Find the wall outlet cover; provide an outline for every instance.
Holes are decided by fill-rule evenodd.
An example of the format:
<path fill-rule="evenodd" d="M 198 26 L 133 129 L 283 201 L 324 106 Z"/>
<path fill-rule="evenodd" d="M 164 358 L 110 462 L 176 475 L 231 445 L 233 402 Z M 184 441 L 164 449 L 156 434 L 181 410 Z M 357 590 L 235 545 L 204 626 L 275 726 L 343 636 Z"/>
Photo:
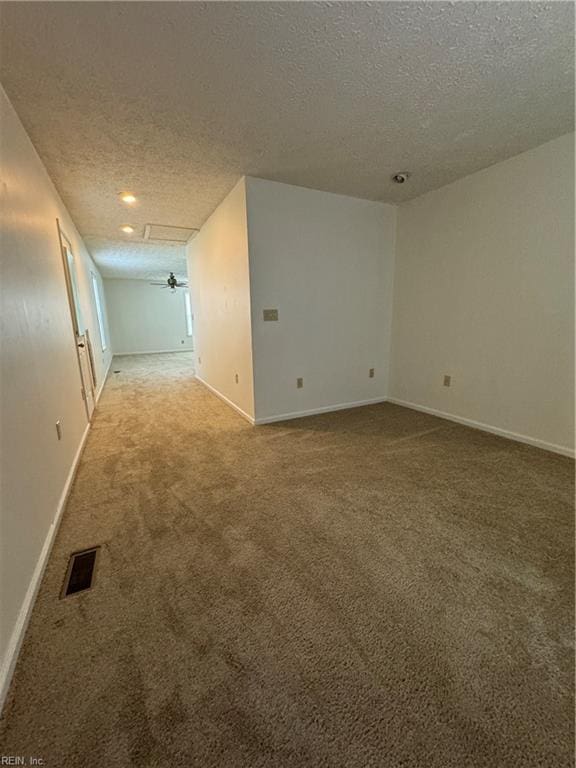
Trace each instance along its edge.
<path fill-rule="evenodd" d="M 443 386 L 448 387 L 452 386 L 451 385 L 451 376 L 449 375 L 444 375 L 443 380 Z"/>
<path fill-rule="evenodd" d="M 296 379 L 297 384 L 297 388 L 303 388 L 303 378 L 300 377 Z"/>
<path fill-rule="evenodd" d="M 370 378 L 374 378 L 375 373 L 375 369 L 374 368 L 370 368 L 369 371 L 369 376 Z"/>

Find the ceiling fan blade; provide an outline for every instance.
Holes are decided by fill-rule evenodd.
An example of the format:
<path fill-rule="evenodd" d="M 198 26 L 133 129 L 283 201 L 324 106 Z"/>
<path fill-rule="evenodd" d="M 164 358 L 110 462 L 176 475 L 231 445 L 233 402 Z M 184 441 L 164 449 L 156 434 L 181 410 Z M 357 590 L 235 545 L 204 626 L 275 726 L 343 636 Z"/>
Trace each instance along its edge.
<path fill-rule="evenodd" d="M 167 284 L 164 282 L 151 282 L 148 284 L 153 285 L 164 286 Z"/>

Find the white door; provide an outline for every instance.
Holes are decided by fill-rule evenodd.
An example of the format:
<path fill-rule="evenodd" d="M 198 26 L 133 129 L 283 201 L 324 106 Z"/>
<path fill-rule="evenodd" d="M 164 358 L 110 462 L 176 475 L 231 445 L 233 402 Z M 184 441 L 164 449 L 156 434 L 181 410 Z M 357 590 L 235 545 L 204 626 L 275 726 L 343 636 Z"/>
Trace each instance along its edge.
<path fill-rule="evenodd" d="M 95 395 L 93 385 L 91 364 L 87 346 L 87 339 L 85 334 L 80 335 L 76 335 L 76 342 L 81 373 L 83 396 L 85 401 L 88 419 L 90 420 L 95 407 Z"/>
<path fill-rule="evenodd" d="M 82 396 L 84 400 L 88 420 L 90 421 L 95 407 L 94 376 L 88 346 L 87 330 L 84 324 L 79 298 L 77 272 L 73 253 L 69 242 L 58 226 L 68 295 L 70 307 L 71 318 L 80 372 L 82 387 Z"/>

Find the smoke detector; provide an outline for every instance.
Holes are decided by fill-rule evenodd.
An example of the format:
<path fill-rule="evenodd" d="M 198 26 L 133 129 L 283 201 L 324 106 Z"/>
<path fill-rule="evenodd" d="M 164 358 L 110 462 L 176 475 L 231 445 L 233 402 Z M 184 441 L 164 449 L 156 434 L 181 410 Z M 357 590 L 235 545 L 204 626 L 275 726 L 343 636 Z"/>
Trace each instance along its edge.
<path fill-rule="evenodd" d="M 199 231 L 198 229 L 168 225 L 156 224 L 146 224 L 144 232 L 144 239 L 151 241 L 169 242 L 185 244 Z"/>
<path fill-rule="evenodd" d="M 391 176 L 393 182 L 397 184 L 404 184 L 408 179 L 410 175 L 410 173 L 406 172 L 398 172 Z"/>

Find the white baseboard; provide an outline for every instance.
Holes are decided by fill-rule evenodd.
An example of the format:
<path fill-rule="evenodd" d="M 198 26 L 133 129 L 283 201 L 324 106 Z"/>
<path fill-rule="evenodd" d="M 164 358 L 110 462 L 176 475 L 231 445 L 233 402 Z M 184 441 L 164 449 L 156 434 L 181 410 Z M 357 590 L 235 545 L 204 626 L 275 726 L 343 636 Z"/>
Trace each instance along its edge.
<path fill-rule="evenodd" d="M 150 354 L 179 353 L 188 352 L 190 353 L 194 351 L 192 348 L 184 348 L 181 347 L 173 349 L 154 350 L 136 351 L 121 351 L 123 352 L 114 351 L 113 355 L 116 356 L 147 355 Z"/>
<path fill-rule="evenodd" d="M 17 660 L 36 598 L 66 504 L 91 424 L 87 424 L 74 458 L 58 503 L 53 521 L 48 531 L 39 557 L 33 573 L 0 669 L 0 714 L 5 703 Z"/>
<path fill-rule="evenodd" d="M 395 398 L 389 397 L 389 402 L 405 407 L 432 415 L 502 437 L 556 453 L 574 458 L 575 454 L 575 450 L 564 446 L 558 445 L 534 438 L 470 419 L 458 416 L 429 407 Z"/>
<path fill-rule="evenodd" d="M 385 402 L 387 398 L 383 397 L 360 401 L 336 404 L 313 409 L 306 410 L 275 415 L 270 417 L 256 418 L 252 417 L 219 391 L 196 374 L 195 378 L 206 387 L 221 400 L 231 407 L 252 425 L 260 425 L 289 420 L 325 413 Z"/>
<path fill-rule="evenodd" d="M 209 390 L 220 399 L 236 411 L 240 415 L 251 424 L 254 425 L 255 421 L 254 418 L 245 412 L 237 405 L 211 385 L 204 380 L 196 373 L 195 378 Z"/>
<path fill-rule="evenodd" d="M 335 404 L 318 408 L 280 414 L 268 417 L 256 418 L 254 424 L 260 425 L 295 419 L 315 415 L 349 409 L 386 402 L 388 398 L 384 397 L 380 397 L 366 400 Z"/>

